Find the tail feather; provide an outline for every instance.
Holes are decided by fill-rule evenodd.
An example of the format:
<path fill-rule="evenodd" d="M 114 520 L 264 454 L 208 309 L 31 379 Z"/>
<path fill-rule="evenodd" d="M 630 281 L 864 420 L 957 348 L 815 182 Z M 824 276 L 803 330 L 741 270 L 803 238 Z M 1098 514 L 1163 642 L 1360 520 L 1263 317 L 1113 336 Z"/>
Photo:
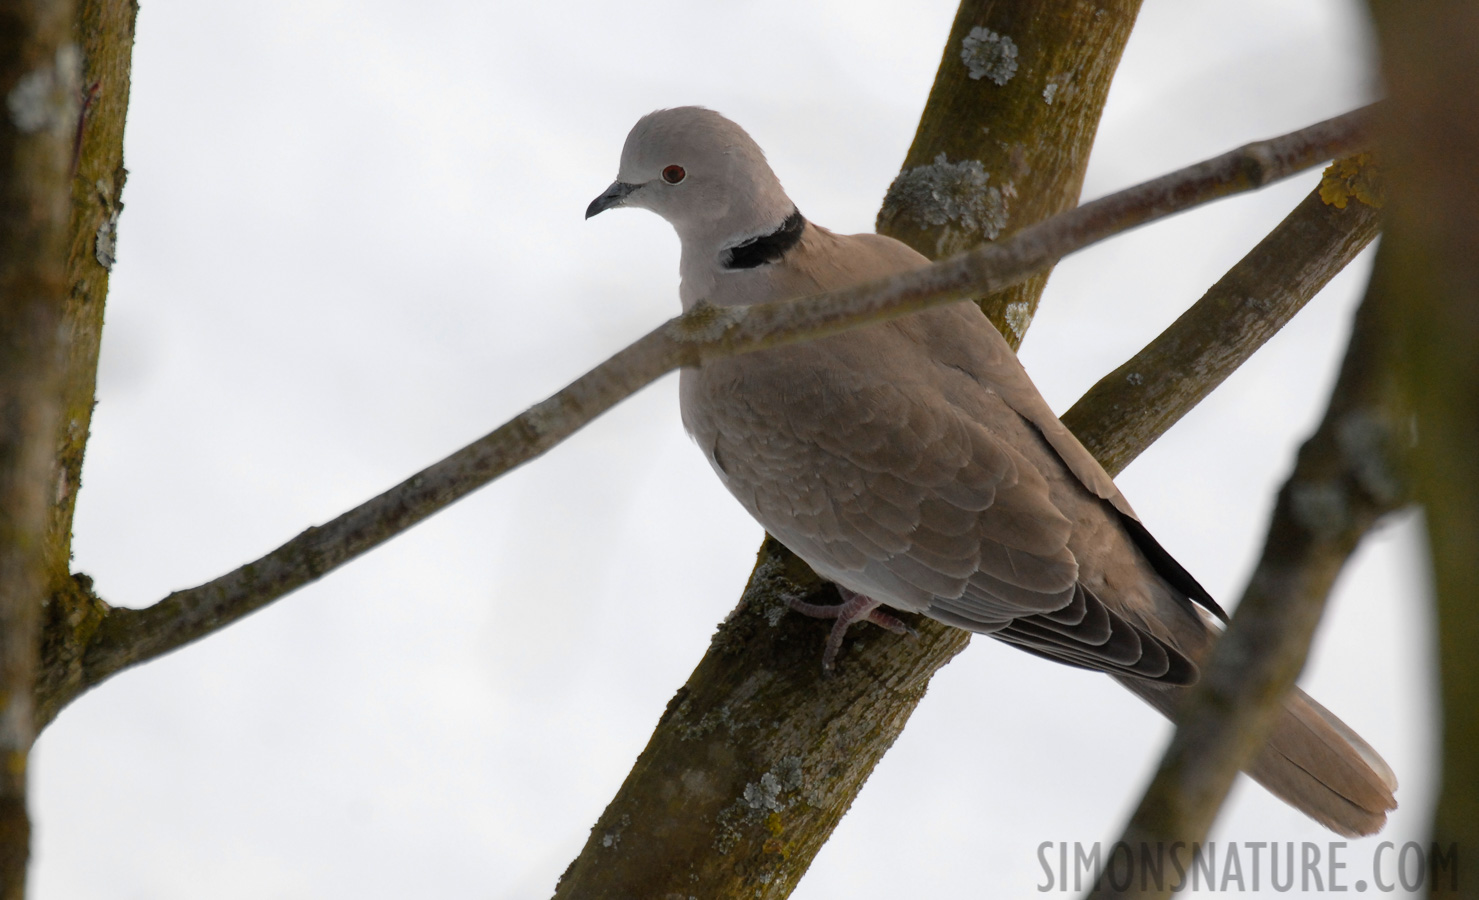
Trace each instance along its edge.
<path fill-rule="evenodd" d="M 1388 764 L 1357 733 L 1297 687 L 1288 697 L 1268 741 L 1245 771 L 1273 794 L 1335 832 L 1351 838 L 1374 833 L 1384 826 L 1387 812 L 1396 808 L 1397 779 Z M 1116 679 L 1171 719 L 1188 689 L 1162 686 L 1145 680 L 1127 677 Z"/>
<path fill-rule="evenodd" d="M 1265 748 L 1247 769 L 1248 774 L 1276 795 L 1334 831 L 1350 838 L 1375 833 L 1385 825 L 1387 811 L 1395 808 L 1396 777 L 1383 759 L 1347 725 L 1297 688 L 1288 699 Z"/>

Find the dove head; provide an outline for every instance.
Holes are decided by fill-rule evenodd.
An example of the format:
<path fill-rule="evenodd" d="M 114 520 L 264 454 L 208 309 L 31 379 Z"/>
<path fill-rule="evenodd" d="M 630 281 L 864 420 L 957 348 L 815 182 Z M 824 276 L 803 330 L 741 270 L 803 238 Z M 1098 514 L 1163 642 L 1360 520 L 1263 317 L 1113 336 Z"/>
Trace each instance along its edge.
<path fill-rule="evenodd" d="M 640 207 L 657 213 L 674 226 L 686 248 L 720 248 L 775 229 L 796 211 L 759 147 L 741 127 L 716 112 L 700 107 L 680 107 L 652 112 L 638 121 L 624 144 L 617 180 L 587 208 L 586 218 L 615 207 Z"/>

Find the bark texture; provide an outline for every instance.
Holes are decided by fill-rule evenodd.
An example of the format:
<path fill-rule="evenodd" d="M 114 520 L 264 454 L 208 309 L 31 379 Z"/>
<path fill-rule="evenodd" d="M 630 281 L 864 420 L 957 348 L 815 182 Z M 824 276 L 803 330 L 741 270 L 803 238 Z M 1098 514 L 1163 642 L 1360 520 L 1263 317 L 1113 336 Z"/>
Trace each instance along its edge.
<path fill-rule="evenodd" d="M 58 698 L 78 689 L 82 676 L 81 655 L 110 608 L 92 593 L 90 577 L 70 570 L 72 521 L 81 480 L 81 469 L 95 401 L 97 368 L 110 270 L 116 256 L 121 196 L 127 173 L 123 165 L 123 136 L 130 89 L 131 57 L 137 4 L 132 0 L 79 0 L 71 38 L 81 52 L 80 115 L 69 137 L 72 174 L 69 240 L 65 257 L 66 296 L 61 308 L 61 402 L 53 448 L 55 464 L 45 547 L 47 589 L 36 694 L 37 729 L 43 728 L 59 711 Z"/>
<path fill-rule="evenodd" d="M 940 259 L 1010 234 L 1076 205 L 1107 93 L 1140 7 L 1140 0 L 1061 0 L 1009 3 L 966 1 L 959 7 L 917 132 L 899 175 L 891 185 L 877 219 L 877 232 L 900 239 L 931 259 Z M 984 312 L 1016 349 L 1035 313 L 1049 273 L 1045 271 L 1020 284 L 978 300 Z"/>

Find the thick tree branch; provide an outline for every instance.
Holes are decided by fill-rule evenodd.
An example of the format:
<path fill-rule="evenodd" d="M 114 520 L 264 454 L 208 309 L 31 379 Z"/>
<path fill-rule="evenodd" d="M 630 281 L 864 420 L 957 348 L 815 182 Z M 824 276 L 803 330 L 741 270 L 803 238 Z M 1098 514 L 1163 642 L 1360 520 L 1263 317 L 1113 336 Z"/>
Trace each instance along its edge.
<path fill-rule="evenodd" d="M 913 272 L 804 300 L 724 310 L 703 305 L 660 326 L 562 390 L 476 442 L 321 527 L 312 527 L 266 556 L 199 587 L 176 592 L 146 609 L 111 608 L 89 626 L 92 636 L 83 655 L 81 678 L 61 685 L 62 694 L 42 697 L 43 707 L 53 715 L 78 694 L 114 674 L 203 637 L 318 578 L 514 468 L 544 453 L 606 410 L 666 372 L 711 359 L 809 339 L 1001 289 L 1033 274 L 1065 255 L 1120 232 L 1225 196 L 1269 184 L 1327 159 L 1359 150 L 1367 142 L 1369 107 L 1273 139 L 1258 142 L 1085 205 L 1027 229 L 1013 237 Z"/>
<path fill-rule="evenodd" d="M 64 413 L 57 435 L 57 479 L 47 537 L 49 558 L 58 577 L 66 577 L 70 552 L 71 526 L 94 400 L 104 307 L 114 256 L 126 172 L 123 167 L 123 135 L 131 82 L 131 54 L 137 6 L 133 0 L 79 0 L 72 36 L 82 54 L 81 109 L 72 138 L 71 210 L 67 256 L 68 297 L 63 309 Z"/>
<path fill-rule="evenodd" d="M 78 54 L 68 43 L 73 7 L 67 0 L 0 0 L 0 899 L 23 900 L 31 832 L 27 808 L 27 763 L 36 728 L 33 705 L 40 614 L 46 591 L 45 535 L 59 376 L 57 326 L 65 292 L 64 259 L 71 138 L 77 117 Z"/>
<path fill-rule="evenodd" d="M 1169 848 L 1176 842 L 1203 842 L 1239 770 L 1258 753 L 1303 665 L 1333 582 L 1364 534 L 1382 516 L 1406 503 L 1408 491 L 1401 465 L 1409 420 L 1394 390 L 1392 288 L 1382 250 L 1360 311 L 1334 391 L 1321 425 L 1300 450 L 1294 471 L 1278 497 L 1263 553 L 1229 627 L 1216 646 L 1201 679 L 1180 712 L 1176 732 L 1155 777 L 1121 838 L 1130 847 Z M 1133 868 L 1107 872 L 1091 898 L 1170 896 L 1171 880 L 1145 879 Z"/>
<path fill-rule="evenodd" d="M 998 3 L 987 0 L 964 0 L 957 11 L 927 103 L 900 174 L 890 186 L 877 218 L 876 231 L 903 241 L 931 259 L 942 259 L 985 242 L 1002 239 L 1076 205 L 1108 90 L 1139 11 L 1140 0 L 1106 0 L 1092 5 L 1070 0 Z M 1050 270 L 1046 270 L 976 301 L 1015 350 L 1033 318 Z"/>
<path fill-rule="evenodd" d="M 1123 469 L 1131 449 L 1152 443 L 1225 380 L 1285 324 L 1377 235 L 1380 222 L 1376 205 L 1349 195 L 1347 183 L 1366 184 L 1375 168 L 1365 155 L 1330 166 L 1322 183 L 1200 299 L 1140 353 L 1095 384 L 1061 419 L 1112 474 Z M 1135 428 L 1116 427 L 1110 435 L 1111 423 L 1121 423 L 1134 410 Z"/>

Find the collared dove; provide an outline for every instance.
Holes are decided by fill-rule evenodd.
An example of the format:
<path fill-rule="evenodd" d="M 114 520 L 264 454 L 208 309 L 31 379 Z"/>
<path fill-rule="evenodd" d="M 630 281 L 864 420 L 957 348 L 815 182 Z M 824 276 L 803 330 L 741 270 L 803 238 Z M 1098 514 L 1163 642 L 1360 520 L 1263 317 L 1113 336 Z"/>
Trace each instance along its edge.
<path fill-rule="evenodd" d="M 897 631 L 906 626 L 878 607 L 915 613 L 994 638 L 1053 661 L 1107 673 L 1168 717 L 1198 673 L 1226 617 L 1205 590 L 1153 539 L 1104 469 L 1054 415 L 1003 338 L 972 303 L 958 303 L 817 340 L 709 362 L 680 373 L 682 421 L 726 487 L 766 530 L 838 587 L 844 603 L 801 611 L 836 618 L 822 662 L 829 669 L 849 625 L 866 619 Z M 874 234 L 838 235 L 805 219 L 788 197 L 757 144 L 736 124 L 707 108 L 683 107 L 652 112 L 636 123 L 623 148 L 617 180 L 588 207 L 586 217 L 622 205 L 655 211 L 674 226 L 682 243 L 680 299 L 685 310 L 702 301 L 723 307 L 801 298 L 930 264 L 926 258 L 898 241 Z M 1339 834 L 1374 834 L 1394 807 L 1396 778 L 1381 757 L 1345 724 L 1296 688 L 1265 747 L 1246 771 L 1272 792 Z"/>

